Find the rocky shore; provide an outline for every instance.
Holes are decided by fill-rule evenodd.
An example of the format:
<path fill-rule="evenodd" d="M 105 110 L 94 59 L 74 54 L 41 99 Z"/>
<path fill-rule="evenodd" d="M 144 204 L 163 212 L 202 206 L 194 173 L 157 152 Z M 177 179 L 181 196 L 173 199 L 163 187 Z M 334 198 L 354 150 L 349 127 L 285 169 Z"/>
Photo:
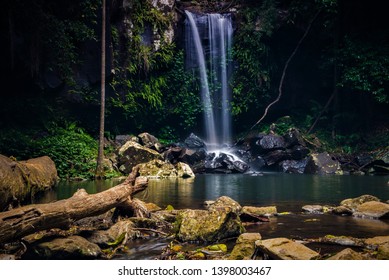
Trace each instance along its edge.
<path fill-rule="evenodd" d="M 111 259 L 129 252 L 133 240 L 163 240 L 166 244 L 157 259 L 232 259 L 236 260 L 249 259 L 314 260 L 352 260 L 389 259 L 389 236 L 378 236 L 371 238 L 357 238 L 350 236 L 341 236 L 327 235 L 317 238 L 293 239 L 281 236 L 275 238 L 263 239 L 260 232 L 247 232 L 246 227 L 250 225 L 267 223 L 277 216 L 291 214 L 286 212 L 278 214 L 276 206 L 255 207 L 251 206 L 243 206 L 229 197 L 223 196 L 214 201 L 204 202 L 204 209 L 184 209 L 176 210 L 171 207 L 163 209 L 152 203 L 147 203 L 133 198 L 133 207 L 125 209 L 113 209 L 99 216 L 85 218 L 73 223 L 69 229 L 54 228 L 33 233 L 11 243 L 1 244 L 0 259 Z M 338 206 L 315 205 L 302 206 L 301 213 L 312 213 L 324 215 L 352 215 L 357 219 L 385 219 L 389 217 L 389 205 L 370 195 L 364 195 L 356 198 L 344 199 Z M 334 247 L 331 251 L 321 252 L 320 246 Z"/>

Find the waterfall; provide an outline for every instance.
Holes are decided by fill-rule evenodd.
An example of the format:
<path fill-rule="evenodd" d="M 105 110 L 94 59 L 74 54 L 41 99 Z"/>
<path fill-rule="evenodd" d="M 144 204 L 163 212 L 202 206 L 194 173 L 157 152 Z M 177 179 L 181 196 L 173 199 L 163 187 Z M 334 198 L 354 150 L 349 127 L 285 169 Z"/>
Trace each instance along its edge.
<path fill-rule="evenodd" d="M 219 147 L 231 143 L 231 112 L 230 108 L 231 92 L 228 83 L 232 72 L 231 57 L 230 53 L 232 45 L 232 21 L 230 15 L 212 14 L 198 15 L 185 11 L 187 16 L 185 37 L 186 63 L 187 67 L 191 69 L 198 69 L 201 85 L 200 89 L 201 93 L 201 99 L 203 104 L 204 116 L 205 138 L 209 146 Z"/>

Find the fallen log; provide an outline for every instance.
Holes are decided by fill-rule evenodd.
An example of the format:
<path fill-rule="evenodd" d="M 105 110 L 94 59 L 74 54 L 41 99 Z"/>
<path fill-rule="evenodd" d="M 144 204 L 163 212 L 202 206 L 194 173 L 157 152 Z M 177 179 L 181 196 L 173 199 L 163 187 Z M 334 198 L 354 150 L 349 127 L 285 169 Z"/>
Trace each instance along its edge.
<path fill-rule="evenodd" d="M 147 187 L 148 181 L 146 177 L 137 177 L 139 169 L 135 167 L 131 173 L 124 182 L 112 188 L 100 193 L 90 195 L 83 189 L 78 190 L 71 198 L 45 204 L 33 204 L 0 213 L 0 244 L 17 240 L 22 237 L 35 232 L 48 229 L 69 227 L 75 221 L 87 217 L 99 215 L 119 205 L 124 202 L 127 202 L 131 195 L 143 190 Z"/>

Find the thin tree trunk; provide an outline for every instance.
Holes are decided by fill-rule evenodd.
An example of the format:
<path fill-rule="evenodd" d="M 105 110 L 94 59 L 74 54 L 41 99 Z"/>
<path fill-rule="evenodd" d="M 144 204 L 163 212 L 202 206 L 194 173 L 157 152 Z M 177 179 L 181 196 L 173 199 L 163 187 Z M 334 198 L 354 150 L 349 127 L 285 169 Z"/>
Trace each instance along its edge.
<path fill-rule="evenodd" d="M 91 195 L 87 194 L 84 189 L 78 190 L 71 198 L 47 204 L 33 204 L 0 213 L 0 244 L 13 241 L 32 233 L 53 228 L 58 228 L 69 227 L 73 222 L 86 217 L 95 216 L 106 212 L 122 203 L 127 203 L 131 195 L 143 190 L 147 187 L 148 182 L 146 177 L 136 177 L 138 173 L 138 169 L 134 168 L 132 172 L 124 182 L 106 191 Z"/>
<path fill-rule="evenodd" d="M 288 67 L 290 62 L 295 55 L 300 46 L 305 38 L 309 32 L 312 25 L 314 21 L 320 12 L 320 9 L 314 16 L 310 23 L 309 24 L 303 35 L 299 41 L 291 55 L 289 57 L 285 64 L 280 81 L 278 89 L 278 94 L 277 98 L 266 107 L 263 115 L 262 116 L 250 129 L 251 130 L 256 126 L 263 121 L 263 120 L 267 115 L 270 108 L 271 107 L 279 101 L 282 95 L 282 89 L 286 73 Z"/>
<path fill-rule="evenodd" d="M 103 166 L 104 158 L 104 138 L 105 116 L 105 72 L 106 56 L 105 52 L 106 46 L 106 5 L 106 0 L 102 0 L 102 28 L 101 51 L 101 94 L 100 119 L 99 142 L 98 154 L 97 165 L 95 175 L 95 179 L 101 179 L 105 177 L 104 170 L 104 164 Z"/>

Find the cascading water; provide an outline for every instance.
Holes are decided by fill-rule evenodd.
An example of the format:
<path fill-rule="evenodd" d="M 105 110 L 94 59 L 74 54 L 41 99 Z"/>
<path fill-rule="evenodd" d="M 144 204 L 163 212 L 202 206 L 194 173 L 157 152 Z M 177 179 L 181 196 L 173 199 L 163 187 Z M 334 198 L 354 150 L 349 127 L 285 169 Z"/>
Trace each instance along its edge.
<path fill-rule="evenodd" d="M 209 172 L 223 172 L 227 173 L 236 172 L 245 172 L 249 167 L 246 163 L 239 159 L 229 148 L 232 139 L 231 134 L 231 111 L 230 107 L 231 95 L 231 91 L 228 83 L 232 72 L 232 63 L 231 54 L 233 30 L 231 16 L 228 14 L 223 15 L 219 14 L 208 14 L 200 15 L 185 11 L 187 17 L 185 37 L 186 63 L 187 68 L 195 70 L 199 75 L 201 86 L 201 99 L 203 104 L 204 116 L 205 138 L 208 153 L 205 164 L 205 170 Z"/>
<path fill-rule="evenodd" d="M 198 68 L 201 85 L 201 98 L 203 103 L 204 115 L 205 138 L 208 145 L 216 149 L 231 142 L 231 118 L 230 101 L 231 97 L 230 88 L 228 82 L 231 75 L 231 61 L 230 52 L 232 44 L 232 21 L 230 15 L 212 14 L 198 15 L 185 11 L 187 16 L 186 27 L 186 66 L 193 69 Z"/>

